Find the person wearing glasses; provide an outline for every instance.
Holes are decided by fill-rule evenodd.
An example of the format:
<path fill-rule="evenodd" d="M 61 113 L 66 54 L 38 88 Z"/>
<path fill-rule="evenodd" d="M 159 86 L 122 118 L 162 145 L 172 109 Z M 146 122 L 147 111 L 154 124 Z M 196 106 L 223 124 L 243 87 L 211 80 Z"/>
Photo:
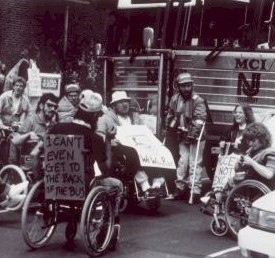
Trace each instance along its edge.
<path fill-rule="evenodd" d="M 59 102 L 57 111 L 59 116 L 59 122 L 71 122 L 73 119 L 76 112 L 78 108 L 80 91 L 82 91 L 81 90 L 78 84 L 66 84 L 65 87 L 64 91 L 65 95 L 63 96 Z"/>
<path fill-rule="evenodd" d="M 31 152 L 31 155 L 33 159 L 33 171 L 38 171 L 39 165 L 40 167 L 39 157 L 42 151 L 43 139 L 45 135 L 58 121 L 58 116 L 57 111 L 59 99 L 58 97 L 51 93 L 44 93 L 38 102 L 36 110 L 34 114 L 26 119 L 20 128 L 18 132 L 13 136 L 10 151 L 10 164 L 19 164 L 19 155 L 18 146 L 24 143 L 29 140 L 38 141 Z"/>

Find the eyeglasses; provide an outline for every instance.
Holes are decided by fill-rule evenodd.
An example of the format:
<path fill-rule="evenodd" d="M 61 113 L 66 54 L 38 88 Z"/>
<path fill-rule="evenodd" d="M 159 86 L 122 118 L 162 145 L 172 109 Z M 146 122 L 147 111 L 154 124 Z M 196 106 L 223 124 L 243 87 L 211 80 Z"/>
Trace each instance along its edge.
<path fill-rule="evenodd" d="M 47 103 L 46 104 L 49 109 L 54 109 L 55 111 L 58 107 L 58 105 L 57 104 Z"/>

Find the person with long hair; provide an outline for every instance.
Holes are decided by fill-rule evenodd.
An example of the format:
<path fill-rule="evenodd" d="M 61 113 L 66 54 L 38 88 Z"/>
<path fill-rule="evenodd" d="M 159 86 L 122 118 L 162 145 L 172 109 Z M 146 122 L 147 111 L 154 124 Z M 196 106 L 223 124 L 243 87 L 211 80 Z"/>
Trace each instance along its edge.
<path fill-rule="evenodd" d="M 247 144 L 248 148 L 245 155 L 241 155 L 240 159 L 235 168 L 236 172 L 243 171 L 247 172 L 246 178 L 258 180 L 264 183 L 272 189 L 275 189 L 275 149 L 271 147 L 271 135 L 270 133 L 264 124 L 255 122 L 247 126 L 244 132 L 243 137 L 243 141 Z"/>
<path fill-rule="evenodd" d="M 248 125 L 256 121 L 255 120 L 255 119 L 253 111 L 250 105 L 246 104 L 238 104 L 234 107 L 233 114 L 233 124 L 230 129 L 230 130 L 225 138 L 224 137 L 220 143 L 220 147 L 222 150 L 225 146 L 225 142 L 229 142 L 233 143 L 233 151 L 240 149 L 242 150 L 246 148 L 246 146 L 242 144 L 242 140 L 243 134 L 244 131 L 247 126 Z"/>

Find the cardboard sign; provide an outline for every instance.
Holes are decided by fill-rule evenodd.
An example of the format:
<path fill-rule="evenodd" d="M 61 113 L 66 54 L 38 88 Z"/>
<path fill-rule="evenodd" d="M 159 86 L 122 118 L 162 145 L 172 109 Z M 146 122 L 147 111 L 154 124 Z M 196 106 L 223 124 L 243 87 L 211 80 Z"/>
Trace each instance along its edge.
<path fill-rule="evenodd" d="M 42 93 L 49 93 L 49 92 L 54 94 L 58 97 L 60 96 L 60 92 L 61 76 L 60 74 L 42 73 L 40 73 L 41 81 L 41 89 Z"/>
<path fill-rule="evenodd" d="M 84 137 L 79 135 L 52 135 L 48 134 L 45 139 L 45 173 L 44 177 L 45 187 L 45 193 L 46 199 L 73 200 L 84 200 L 85 198 L 84 159 L 83 155 L 84 147 Z"/>
<path fill-rule="evenodd" d="M 219 157 L 216 169 L 214 176 L 212 187 L 214 189 L 224 189 L 229 179 L 230 178 L 234 176 L 235 172 L 235 165 L 238 161 L 240 157 L 241 156 L 234 153 L 231 153 L 233 154 L 221 156 Z"/>
<path fill-rule="evenodd" d="M 42 96 L 41 85 L 41 81 L 40 72 L 38 68 L 34 67 L 28 69 L 28 96 L 31 97 L 38 97 Z"/>
<path fill-rule="evenodd" d="M 146 167 L 157 167 L 161 168 L 174 169 L 176 168 L 174 160 L 171 153 L 153 134 L 146 126 L 142 125 L 132 125 L 128 126 L 117 126 L 117 133 L 116 137 L 122 145 L 128 146 L 134 148 L 137 152 L 140 161 L 140 165 Z"/>

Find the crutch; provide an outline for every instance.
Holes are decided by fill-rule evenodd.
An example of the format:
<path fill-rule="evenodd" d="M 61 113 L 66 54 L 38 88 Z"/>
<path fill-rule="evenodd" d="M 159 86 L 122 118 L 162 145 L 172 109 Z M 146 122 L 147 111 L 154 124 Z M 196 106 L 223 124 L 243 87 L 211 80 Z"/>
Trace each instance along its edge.
<path fill-rule="evenodd" d="M 199 137 L 197 142 L 197 146 L 196 150 L 195 159 L 194 171 L 193 178 L 192 182 L 190 195 L 189 202 L 187 203 L 192 204 L 193 204 L 193 192 L 195 181 L 196 171 L 197 167 L 197 163 L 199 151 L 199 148 L 202 136 L 204 131 L 206 121 L 205 123 L 205 120 L 201 129 Z"/>

